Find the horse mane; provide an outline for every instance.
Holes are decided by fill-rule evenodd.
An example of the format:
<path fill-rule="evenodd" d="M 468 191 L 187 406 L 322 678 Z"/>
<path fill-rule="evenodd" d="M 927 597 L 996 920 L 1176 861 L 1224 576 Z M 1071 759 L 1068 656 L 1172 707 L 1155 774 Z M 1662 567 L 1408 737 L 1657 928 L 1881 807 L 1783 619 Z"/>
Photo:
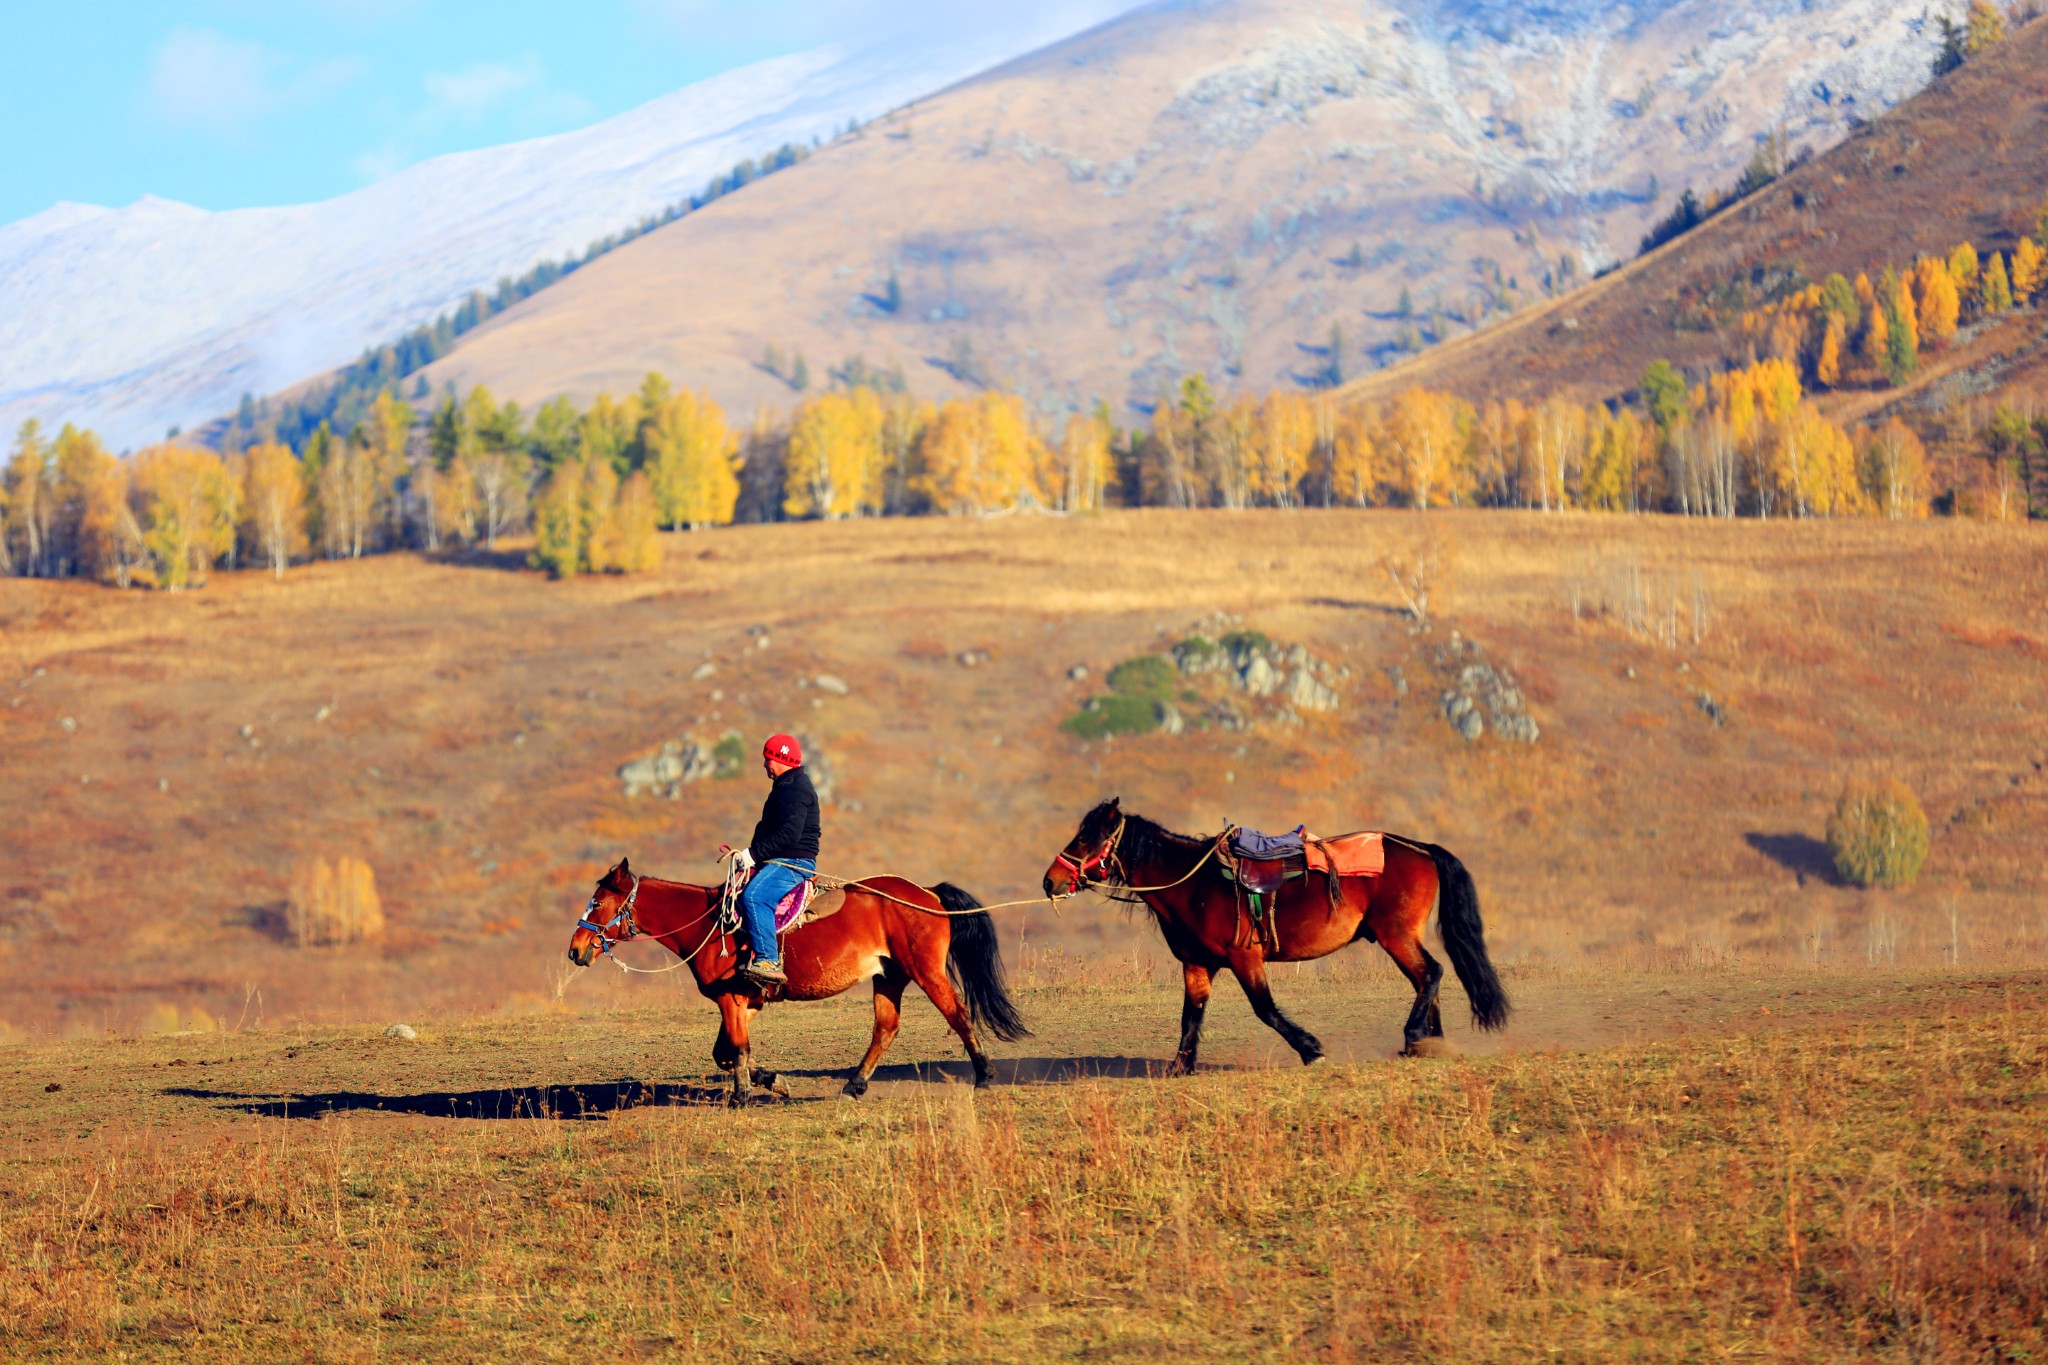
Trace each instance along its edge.
<path fill-rule="evenodd" d="M 1141 816 L 1126 814 L 1124 831 L 1120 844 L 1120 854 L 1127 863 L 1166 856 L 1176 851 L 1193 852 L 1206 848 L 1213 840 L 1213 836 L 1190 836 L 1171 831 L 1156 822 Z"/>

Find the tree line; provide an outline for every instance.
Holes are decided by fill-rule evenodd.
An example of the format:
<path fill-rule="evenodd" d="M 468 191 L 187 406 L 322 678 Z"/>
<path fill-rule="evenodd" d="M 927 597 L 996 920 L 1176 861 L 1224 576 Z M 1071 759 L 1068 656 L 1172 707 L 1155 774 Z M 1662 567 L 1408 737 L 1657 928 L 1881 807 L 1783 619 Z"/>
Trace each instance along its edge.
<path fill-rule="evenodd" d="M 786 518 L 987 514 L 1028 508 L 1081 514 L 1102 507 L 1490 506 L 1739 516 L 1919 516 L 1939 510 L 2028 515 L 2030 490 L 2048 467 L 2048 417 L 2001 406 L 1959 436 L 1978 461 L 1940 480 L 1919 432 L 1896 417 L 1853 433 L 1827 418 L 1811 395 L 1847 384 L 1906 383 L 1924 352 L 1948 346 L 1961 326 L 2048 300 L 2048 252 L 2023 235 L 2010 251 L 1981 256 L 1969 242 L 1899 267 L 1803 285 L 1740 317 L 1747 361 L 1690 380 L 1665 360 L 1651 363 L 1627 401 L 1581 405 L 1562 398 L 1476 403 L 1417 387 L 1381 403 L 1345 402 L 1329 391 L 1218 396 L 1201 374 L 1186 376 L 1136 428 L 1118 428 L 1105 405 L 1052 420 L 998 388 L 937 402 L 917 399 L 856 358 L 830 371 L 835 386 L 737 430 L 716 401 L 653 372 L 627 397 L 600 394 L 584 408 L 561 396 L 528 411 L 479 387 L 423 412 L 387 386 L 344 431 L 323 421 L 297 445 L 266 439 L 223 452 L 171 439 L 121 460 L 90 431 L 22 426 L 0 480 L 0 573 L 177 589 L 200 585 L 214 567 L 260 563 L 281 576 L 291 563 L 399 550 L 496 552 L 504 538 L 532 533 L 528 562 L 555 575 L 648 570 L 659 561 L 658 530 Z M 2048 200 L 2037 231 L 2048 239 Z"/>

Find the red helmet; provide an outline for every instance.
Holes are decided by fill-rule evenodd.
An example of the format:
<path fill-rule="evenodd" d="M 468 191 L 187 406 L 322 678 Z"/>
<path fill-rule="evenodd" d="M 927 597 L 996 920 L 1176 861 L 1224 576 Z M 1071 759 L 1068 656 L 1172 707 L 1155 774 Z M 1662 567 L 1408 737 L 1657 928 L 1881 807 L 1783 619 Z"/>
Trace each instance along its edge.
<path fill-rule="evenodd" d="M 764 742 L 763 755 L 764 759 L 801 767 L 803 760 L 800 744 L 797 739 L 787 734 L 775 734 Z"/>

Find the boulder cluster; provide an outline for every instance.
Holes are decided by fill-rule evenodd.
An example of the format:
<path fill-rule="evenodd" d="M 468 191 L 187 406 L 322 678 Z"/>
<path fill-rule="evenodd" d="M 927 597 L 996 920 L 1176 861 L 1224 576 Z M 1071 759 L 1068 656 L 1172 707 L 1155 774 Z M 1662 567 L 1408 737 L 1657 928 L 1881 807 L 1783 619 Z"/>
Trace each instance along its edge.
<path fill-rule="evenodd" d="M 666 740 L 655 752 L 622 765 L 616 771 L 625 797 L 653 796 L 678 800 L 684 787 L 707 778 L 733 779 L 748 770 L 749 748 L 746 737 L 736 730 L 728 730 L 710 747 L 692 737 Z M 835 785 L 835 767 L 816 739 L 801 734 L 798 738 L 804 750 L 805 765 L 821 803 L 830 805 Z"/>
<path fill-rule="evenodd" d="M 1117 665 L 1107 676 L 1109 691 L 1089 698 L 1065 728 L 1085 738 L 1153 731 L 1176 735 L 1190 728 L 1243 731 L 1264 715 L 1283 724 L 1301 724 L 1306 714 L 1333 712 L 1342 705 L 1338 684 L 1349 679 L 1349 670 L 1320 659 L 1302 645 L 1274 641 L 1258 631 L 1243 628 L 1237 618 L 1219 613 L 1196 623 L 1185 636 L 1159 654 L 1142 655 Z M 1085 666 L 1077 665 L 1067 676 L 1077 680 L 1087 678 Z"/>
<path fill-rule="evenodd" d="M 1535 720 L 1527 713 L 1525 696 L 1511 673 L 1478 657 L 1483 653 L 1477 641 L 1464 640 L 1454 631 L 1447 649 L 1439 651 L 1436 662 L 1451 678 L 1451 683 L 1441 695 L 1440 706 L 1447 723 L 1468 743 L 1478 741 L 1490 726 L 1496 735 L 1507 741 L 1534 744 L 1541 735 Z"/>

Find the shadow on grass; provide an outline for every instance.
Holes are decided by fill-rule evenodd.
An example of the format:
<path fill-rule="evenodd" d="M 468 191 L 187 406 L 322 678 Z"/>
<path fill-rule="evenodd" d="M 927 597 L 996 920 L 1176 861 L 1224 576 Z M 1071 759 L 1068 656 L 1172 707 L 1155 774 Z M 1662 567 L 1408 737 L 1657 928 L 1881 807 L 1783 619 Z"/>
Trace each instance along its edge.
<path fill-rule="evenodd" d="M 1745 842 L 1751 847 L 1798 876 L 1802 886 L 1809 877 L 1829 885 L 1841 884 L 1835 869 L 1832 855 L 1826 843 L 1807 835 L 1796 833 L 1768 834 L 1752 832 L 1744 834 Z"/>
<path fill-rule="evenodd" d="M 444 1118 L 495 1120 L 563 1119 L 588 1121 L 639 1107 L 724 1106 L 730 1097 L 729 1087 L 680 1083 L 625 1081 L 390 1095 L 352 1091 L 283 1095 L 251 1095 L 195 1088 L 172 1088 L 163 1093 L 173 1096 L 224 1101 L 221 1107 L 260 1116 L 299 1119 L 317 1119 L 331 1113 L 376 1111 Z"/>
<path fill-rule="evenodd" d="M 349 1091 L 295 1094 L 249 1094 L 190 1087 L 167 1088 L 166 1096 L 221 1101 L 220 1108 L 264 1117 L 312 1120 L 336 1113 L 381 1112 L 441 1118 L 485 1120 L 595 1120 L 632 1109 L 654 1107 L 726 1107 L 732 1093 L 726 1084 L 626 1081 L 402 1094 Z M 1156 1058 L 1094 1056 L 1090 1057 L 992 1059 L 994 1083 L 1006 1085 L 1060 1084 L 1086 1080 L 1164 1078 L 1168 1063 Z M 879 1082 L 973 1083 L 972 1065 L 964 1059 L 878 1066 L 872 1079 Z M 849 1067 L 756 1072 L 758 1085 L 770 1077 L 844 1080 Z M 1203 1072 L 1236 1069 L 1204 1064 Z M 777 1102 L 816 1102 L 812 1097 Z"/>
<path fill-rule="evenodd" d="M 991 1058 L 993 1084 L 1006 1085 L 1063 1084 L 1096 1079 L 1139 1079 L 1164 1078 L 1169 1063 L 1164 1059 L 1121 1056 Z M 878 1082 L 908 1081 L 972 1083 L 972 1064 L 965 1059 L 878 1065 L 871 1079 Z M 851 1068 L 829 1069 L 791 1069 L 778 1073 L 784 1076 L 817 1079 L 844 1079 Z M 1201 1064 L 1200 1071 L 1237 1069 L 1233 1067 Z"/>

